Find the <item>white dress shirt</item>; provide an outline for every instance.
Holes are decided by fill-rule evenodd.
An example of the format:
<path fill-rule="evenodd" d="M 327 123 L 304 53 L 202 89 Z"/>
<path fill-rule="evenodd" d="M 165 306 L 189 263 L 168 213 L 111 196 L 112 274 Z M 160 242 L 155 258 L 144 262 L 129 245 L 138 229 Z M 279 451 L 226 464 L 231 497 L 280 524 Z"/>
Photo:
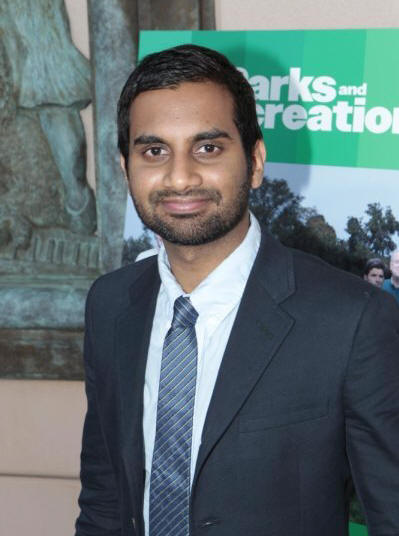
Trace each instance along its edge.
<path fill-rule="evenodd" d="M 191 457 L 191 484 L 193 477 L 205 419 L 222 359 L 248 278 L 259 248 L 261 235 L 259 225 L 255 217 L 251 214 L 251 223 L 246 236 L 239 246 L 218 266 L 188 295 L 182 289 L 171 272 L 165 248 L 161 246 L 158 256 L 158 265 L 161 281 L 152 328 L 145 376 L 143 425 L 145 456 L 145 476 L 144 509 L 145 532 L 148 536 L 150 475 L 155 438 L 159 381 L 164 340 L 172 322 L 175 299 L 182 295 L 189 296 L 191 303 L 198 313 L 197 321 L 195 327 L 198 349 L 196 390 L 195 395 Z"/>

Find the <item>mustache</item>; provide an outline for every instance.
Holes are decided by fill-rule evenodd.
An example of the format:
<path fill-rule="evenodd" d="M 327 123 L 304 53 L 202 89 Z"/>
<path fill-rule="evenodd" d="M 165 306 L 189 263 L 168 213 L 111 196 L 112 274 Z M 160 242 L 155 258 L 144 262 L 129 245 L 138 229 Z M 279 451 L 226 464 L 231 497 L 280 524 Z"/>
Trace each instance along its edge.
<path fill-rule="evenodd" d="M 217 190 L 207 189 L 193 189 L 181 192 L 170 190 L 157 191 L 150 193 L 150 202 L 155 203 L 159 203 L 166 200 L 170 198 L 192 199 L 197 197 L 203 199 L 208 199 L 213 201 L 219 204 L 221 200 L 221 194 Z"/>

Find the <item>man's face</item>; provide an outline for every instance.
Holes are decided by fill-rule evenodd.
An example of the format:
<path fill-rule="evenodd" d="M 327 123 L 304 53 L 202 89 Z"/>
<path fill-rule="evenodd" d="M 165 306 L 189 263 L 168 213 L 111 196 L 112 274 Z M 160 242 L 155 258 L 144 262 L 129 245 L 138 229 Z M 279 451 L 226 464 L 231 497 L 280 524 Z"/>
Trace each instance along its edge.
<path fill-rule="evenodd" d="M 399 278 L 399 253 L 397 252 L 391 256 L 390 265 L 390 269 L 392 273 L 392 274 L 395 278 Z"/>
<path fill-rule="evenodd" d="M 133 102 L 130 112 L 130 143 L 127 170 L 130 191 L 138 213 L 144 224 L 167 241 L 183 245 L 197 245 L 207 243 L 232 232 L 247 215 L 249 188 L 259 186 L 263 176 L 259 166 L 255 162 L 253 175 L 248 177 L 246 158 L 239 133 L 233 119 L 233 101 L 228 91 L 221 86 L 211 82 L 186 82 L 173 89 L 152 90 L 140 94 Z"/>
<path fill-rule="evenodd" d="M 369 272 L 369 273 L 364 276 L 364 279 L 375 286 L 379 287 L 381 288 L 383 284 L 384 280 L 384 270 L 380 268 L 372 268 Z"/>

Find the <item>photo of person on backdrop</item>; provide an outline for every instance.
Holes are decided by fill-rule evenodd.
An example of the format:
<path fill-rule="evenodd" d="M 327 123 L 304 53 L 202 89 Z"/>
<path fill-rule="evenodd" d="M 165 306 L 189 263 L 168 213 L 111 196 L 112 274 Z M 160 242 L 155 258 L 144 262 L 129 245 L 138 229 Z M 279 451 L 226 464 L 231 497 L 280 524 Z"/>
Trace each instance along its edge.
<path fill-rule="evenodd" d="M 382 288 L 385 279 L 385 275 L 386 269 L 384 264 L 381 260 L 377 258 L 373 258 L 368 260 L 365 266 L 363 274 L 363 278 L 370 283 L 375 286 Z"/>
<path fill-rule="evenodd" d="M 76 524 L 76 536 L 94 535 L 185 536 L 209 533 L 218 536 L 335 536 L 348 534 L 348 507 L 353 481 L 363 507 L 370 536 L 399 534 L 399 308 L 392 297 L 359 278 L 341 271 L 308 254 L 284 246 L 267 233 L 248 208 L 249 192 L 262 184 L 266 151 L 257 118 L 253 90 L 245 78 L 221 53 L 197 45 L 183 45 L 146 56 L 128 78 L 118 103 L 118 139 L 122 166 L 136 210 L 145 225 L 163 239 L 158 253 L 99 278 L 90 289 L 86 307 L 85 361 L 88 406 L 82 441 L 80 511 Z"/>
<path fill-rule="evenodd" d="M 399 249 L 392 252 L 390 259 L 390 265 L 389 265 L 391 272 L 391 278 L 384 281 L 382 288 L 394 296 L 399 304 Z"/>

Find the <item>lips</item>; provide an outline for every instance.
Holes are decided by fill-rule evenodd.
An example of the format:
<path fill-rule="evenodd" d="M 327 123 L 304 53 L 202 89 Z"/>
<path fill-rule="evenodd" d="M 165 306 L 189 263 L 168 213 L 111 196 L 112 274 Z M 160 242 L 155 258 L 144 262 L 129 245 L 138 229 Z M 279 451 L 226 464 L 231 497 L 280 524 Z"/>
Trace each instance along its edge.
<path fill-rule="evenodd" d="M 209 201 L 209 198 L 166 198 L 161 203 L 164 209 L 168 212 L 172 214 L 186 214 L 195 213 L 199 211 L 204 208 Z"/>

